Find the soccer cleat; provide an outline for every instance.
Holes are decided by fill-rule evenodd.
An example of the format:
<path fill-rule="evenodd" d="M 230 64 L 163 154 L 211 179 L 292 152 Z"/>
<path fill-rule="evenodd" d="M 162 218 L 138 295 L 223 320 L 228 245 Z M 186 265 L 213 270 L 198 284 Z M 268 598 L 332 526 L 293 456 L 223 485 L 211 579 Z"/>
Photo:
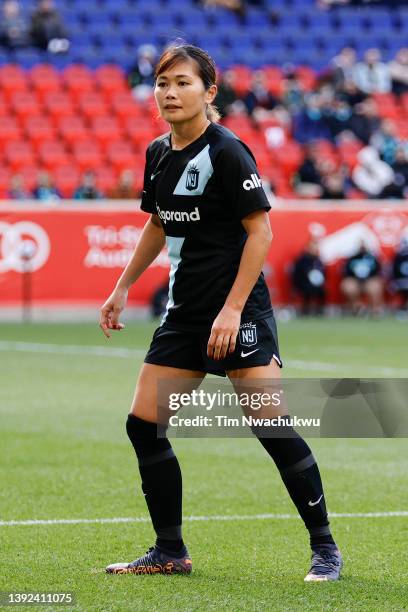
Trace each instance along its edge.
<path fill-rule="evenodd" d="M 311 569 L 304 579 L 306 581 L 331 581 L 338 580 L 340 576 L 340 572 L 343 566 L 343 562 L 341 554 L 339 550 L 332 546 L 321 546 L 312 552 L 312 558 Z"/>
<path fill-rule="evenodd" d="M 189 574 L 192 570 L 192 563 L 185 545 L 179 557 L 175 557 L 156 547 L 150 547 L 145 555 L 130 563 L 118 563 L 112 564 L 106 567 L 106 572 L 113 574 L 154 574 L 158 573 L 163 574 Z"/>

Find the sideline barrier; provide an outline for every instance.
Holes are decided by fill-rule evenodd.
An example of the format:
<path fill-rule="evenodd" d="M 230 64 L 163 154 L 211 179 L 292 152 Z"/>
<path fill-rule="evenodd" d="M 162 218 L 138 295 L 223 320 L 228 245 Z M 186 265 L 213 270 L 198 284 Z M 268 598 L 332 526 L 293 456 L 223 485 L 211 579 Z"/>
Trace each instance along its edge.
<path fill-rule="evenodd" d="M 113 287 L 118 276 L 128 260 L 149 215 L 139 210 L 139 203 L 109 202 L 88 203 L 60 202 L 54 205 L 0 201 L 0 307 L 10 307 L 20 303 L 22 295 L 22 272 L 29 270 L 31 274 L 32 306 L 80 306 L 84 304 L 101 304 Z M 265 269 L 265 274 L 275 306 L 293 302 L 289 279 L 290 265 L 312 234 L 321 237 L 321 255 L 328 268 L 328 303 L 335 303 L 339 300 L 338 289 L 339 270 L 345 257 L 354 253 L 362 240 L 387 263 L 403 236 L 408 237 L 408 201 L 373 201 L 343 202 L 283 201 L 273 200 L 270 217 L 274 238 Z M 129 305 L 146 306 L 155 290 L 167 280 L 169 261 L 164 250 L 132 289 L 129 296 Z"/>

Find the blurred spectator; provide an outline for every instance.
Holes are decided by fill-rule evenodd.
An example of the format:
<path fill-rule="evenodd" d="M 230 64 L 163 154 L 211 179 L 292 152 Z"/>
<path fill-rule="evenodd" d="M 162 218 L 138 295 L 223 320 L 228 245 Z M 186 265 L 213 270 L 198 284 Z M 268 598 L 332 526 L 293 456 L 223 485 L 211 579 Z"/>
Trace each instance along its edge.
<path fill-rule="evenodd" d="M 284 106 L 293 114 L 298 112 L 304 104 L 304 90 L 302 84 L 297 75 L 295 70 L 293 70 L 288 72 L 282 84 L 283 88 L 282 101 Z"/>
<path fill-rule="evenodd" d="M 385 63 L 381 62 L 381 55 L 378 49 L 372 48 L 365 53 L 363 62 L 358 62 L 355 67 L 353 80 L 359 89 L 367 94 L 374 93 L 387 93 L 391 91 L 391 80 L 389 67 Z"/>
<path fill-rule="evenodd" d="M 319 152 L 316 144 L 311 143 L 306 146 L 306 153 L 302 164 L 299 168 L 294 178 L 295 188 L 296 192 L 301 196 L 320 198 L 322 191 L 322 177 L 318 168 L 319 158 Z"/>
<path fill-rule="evenodd" d="M 325 302 L 326 294 L 325 286 L 326 278 L 325 268 L 319 256 L 319 241 L 315 238 L 311 238 L 304 251 L 298 257 L 295 261 L 293 266 L 292 277 L 293 286 L 301 296 L 302 302 L 301 311 L 302 315 L 316 314 L 317 315 L 322 314 Z"/>
<path fill-rule="evenodd" d="M 378 115 L 376 102 L 370 98 L 367 99 L 355 106 L 352 115 L 349 120 L 348 124 L 350 129 L 358 139 L 365 144 L 369 144 L 370 140 L 376 130 L 379 128 L 381 121 Z"/>
<path fill-rule="evenodd" d="M 370 145 L 374 147 L 379 153 L 382 159 L 387 163 L 391 165 L 394 163 L 397 149 L 400 145 L 400 141 L 398 137 L 398 132 L 396 124 L 391 119 L 384 119 L 381 123 L 378 130 L 373 135 L 370 141 Z"/>
<path fill-rule="evenodd" d="M 252 73 L 250 90 L 243 100 L 249 114 L 254 116 L 256 120 L 261 111 L 270 111 L 278 104 L 278 100 L 268 90 L 265 73 L 261 70 L 257 70 Z"/>
<path fill-rule="evenodd" d="M 395 254 L 392 262 L 391 285 L 391 289 L 398 294 L 401 299 L 401 307 L 407 309 L 408 309 L 408 237 L 407 237 L 401 241 L 398 249 Z"/>
<path fill-rule="evenodd" d="M 346 301 L 347 306 L 353 315 L 359 314 L 363 307 L 363 296 L 367 298 L 369 310 L 373 314 L 380 314 L 383 304 L 383 281 L 380 275 L 381 271 L 380 263 L 378 259 L 374 254 L 370 253 L 364 243 L 362 243 L 359 251 L 345 262 L 343 273 L 343 278 L 340 285 L 341 291 Z"/>
<path fill-rule="evenodd" d="M 356 51 L 350 47 L 344 47 L 338 55 L 333 58 L 332 63 L 332 81 L 335 88 L 337 90 L 343 91 L 346 82 L 352 82 L 353 80 L 356 63 Z"/>
<path fill-rule="evenodd" d="M 95 175 L 93 171 L 87 171 L 83 174 L 81 183 L 74 193 L 74 199 L 79 200 L 84 200 L 99 199 L 103 198 L 103 194 L 97 189 Z"/>
<path fill-rule="evenodd" d="M 364 147 L 358 154 L 358 163 L 353 171 L 352 178 L 357 188 L 371 198 L 381 198 L 386 187 L 392 184 L 394 179 L 394 173 L 391 167 L 380 159 L 377 150 L 372 147 Z"/>
<path fill-rule="evenodd" d="M 335 173 L 329 174 L 323 179 L 323 190 L 320 197 L 322 199 L 346 199 L 345 183 L 344 176 L 340 171 Z"/>
<path fill-rule="evenodd" d="M 404 198 L 408 198 L 408 155 L 406 147 L 399 147 L 396 152 L 395 159 L 392 165 L 394 175 L 395 197 Z"/>
<path fill-rule="evenodd" d="M 234 104 L 238 99 L 235 89 L 235 73 L 231 70 L 226 70 L 222 75 L 219 82 L 218 87 L 217 95 L 215 99 L 215 105 L 218 109 L 222 117 L 224 117 L 230 113 Z"/>
<path fill-rule="evenodd" d="M 396 95 L 400 95 L 408 91 L 408 48 L 404 48 L 399 50 L 394 59 L 389 64 L 389 68 L 390 74 L 392 81 L 392 90 Z"/>
<path fill-rule="evenodd" d="M 129 169 L 124 169 L 121 174 L 118 183 L 110 193 L 110 198 L 115 199 L 134 199 L 138 198 L 140 194 L 134 187 L 134 175 L 133 171 Z"/>
<path fill-rule="evenodd" d="M 38 0 L 37 8 L 33 13 L 31 17 L 31 26 L 30 31 L 33 44 L 41 49 L 46 50 L 52 53 L 60 53 L 68 51 L 69 47 L 69 41 L 67 37 L 67 33 L 60 16 L 55 8 L 53 0 Z"/>
<path fill-rule="evenodd" d="M 352 110 L 346 102 L 340 99 L 334 99 L 331 103 L 329 108 L 326 113 L 326 122 L 331 134 L 333 140 L 340 134 L 340 133 L 350 129 L 351 125 Z"/>
<path fill-rule="evenodd" d="M 53 184 L 49 175 L 46 171 L 43 171 L 38 174 L 37 185 L 33 191 L 33 197 L 38 200 L 43 201 L 53 201 L 61 199 L 61 195 Z"/>
<path fill-rule="evenodd" d="M 325 102 L 321 95 L 317 93 L 313 93 L 307 97 L 305 106 L 293 119 L 293 134 L 295 139 L 301 143 L 307 143 L 314 140 L 331 140 L 331 134 L 324 113 Z"/>
<path fill-rule="evenodd" d="M 349 106 L 353 107 L 358 104 L 362 102 L 367 98 L 367 94 L 360 91 L 352 80 L 347 80 L 344 84 L 341 90 L 337 91 L 337 97 L 342 100 L 346 102 Z"/>
<path fill-rule="evenodd" d="M 20 4 L 15 0 L 5 0 L 1 8 L 0 25 L 0 44 L 11 49 L 16 49 L 24 47 L 28 44 L 28 33 L 27 26 L 24 19 L 20 14 Z"/>
<path fill-rule="evenodd" d="M 29 199 L 33 196 L 25 189 L 24 184 L 24 180 L 21 174 L 17 174 L 12 176 L 10 183 L 10 188 L 8 194 L 8 198 L 15 200 L 24 200 Z"/>
<path fill-rule="evenodd" d="M 136 99 L 142 102 L 146 100 L 152 95 L 154 83 L 154 77 L 155 65 L 157 57 L 157 50 L 155 46 L 151 44 L 144 44 L 139 47 L 137 51 L 137 57 L 136 61 L 130 69 L 128 76 L 128 81 L 133 94 Z"/>

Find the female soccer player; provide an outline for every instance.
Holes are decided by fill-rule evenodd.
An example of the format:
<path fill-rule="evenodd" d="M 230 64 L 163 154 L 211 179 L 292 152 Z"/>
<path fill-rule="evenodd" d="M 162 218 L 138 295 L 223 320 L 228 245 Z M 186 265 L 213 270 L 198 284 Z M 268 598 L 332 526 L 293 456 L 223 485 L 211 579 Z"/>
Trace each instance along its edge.
<path fill-rule="evenodd" d="M 267 211 L 270 206 L 263 190 L 253 155 L 246 145 L 229 130 L 217 124 L 218 114 L 212 103 L 217 93 L 215 64 L 205 51 L 190 45 L 182 44 L 168 47 L 163 53 L 156 68 L 154 94 L 160 114 L 170 125 L 172 131 L 152 141 L 147 150 L 141 209 L 150 215 L 132 257 L 112 293 L 101 309 L 100 326 L 108 338 L 111 330 L 124 328 L 118 318 L 126 303 L 129 288 L 158 255 L 166 242 L 171 265 L 167 311 L 154 335 L 138 379 L 126 430 L 137 456 L 143 491 L 157 538 L 155 545 L 133 562 L 112 564 L 105 569 L 109 573 L 191 573 L 192 563 L 182 537 L 182 482 L 179 464 L 168 438 L 157 436 L 157 381 L 161 378 L 180 380 L 202 379 L 209 372 L 228 376 L 232 382 L 279 378 L 281 365 L 275 323 L 268 291 L 261 270 L 272 239 Z M 291 437 L 258 438 L 275 463 L 309 533 L 312 551 L 312 565 L 305 581 L 337 580 L 343 561 L 330 532 L 321 480 L 316 462 L 307 443 L 292 430 Z"/>

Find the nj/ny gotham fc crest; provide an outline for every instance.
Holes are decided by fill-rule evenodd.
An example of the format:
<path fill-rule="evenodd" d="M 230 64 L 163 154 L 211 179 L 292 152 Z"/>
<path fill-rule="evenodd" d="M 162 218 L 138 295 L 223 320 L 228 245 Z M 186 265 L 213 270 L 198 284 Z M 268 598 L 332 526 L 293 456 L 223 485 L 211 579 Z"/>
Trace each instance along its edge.
<path fill-rule="evenodd" d="M 186 188 L 188 191 L 192 191 L 196 189 L 197 189 L 199 182 L 199 171 L 195 165 L 191 165 L 188 169 L 186 175 Z"/>
<path fill-rule="evenodd" d="M 239 332 L 240 338 L 240 342 L 241 346 L 249 347 L 254 346 L 257 342 L 257 336 L 256 323 L 243 323 L 240 327 Z"/>

